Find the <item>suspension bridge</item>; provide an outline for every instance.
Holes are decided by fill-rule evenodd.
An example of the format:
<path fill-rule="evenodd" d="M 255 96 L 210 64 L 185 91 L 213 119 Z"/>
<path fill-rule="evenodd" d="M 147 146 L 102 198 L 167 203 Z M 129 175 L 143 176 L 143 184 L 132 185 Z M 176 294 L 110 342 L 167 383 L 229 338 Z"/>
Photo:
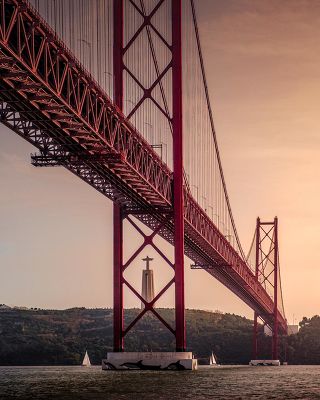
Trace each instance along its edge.
<path fill-rule="evenodd" d="M 62 166 L 96 189 L 113 202 L 114 261 L 113 265 L 114 305 L 114 352 L 123 352 L 126 335 L 146 312 L 152 312 L 175 337 L 177 353 L 186 351 L 184 287 L 184 255 L 193 260 L 192 268 L 201 268 L 218 280 L 254 310 L 254 357 L 257 356 L 257 318 L 273 330 L 272 359 L 278 359 L 278 335 L 287 333 L 281 288 L 278 239 L 278 220 L 258 221 L 249 255 L 245 255 L 237 232 L 226 187 L 214 124 L 197 19 L 197 2 L 192 0 L 89 0 L 0 0 L 0 122 L 39 149 L 31 158 L 32 165 L 39 167 Z M 147 302 L 123 274 L 133 260 L 150 244 L 173 272 L 173 278 L 158 292 L 153 300 Z M 123 286 L 130 289 L 145 306 L 139 315 L 125 327 L 123 315 Z M 175 326 L 171 326 L 153 306 L 172 285 L 175 291 Z M 123 256 L 123 224 L 126 220 L 145 240 L 126 261 Z M 174 261 L 158 247 L 155 240 L 158 235 L 174 246 Z M 142 225 L 149 228 L 147 234 Z"/>

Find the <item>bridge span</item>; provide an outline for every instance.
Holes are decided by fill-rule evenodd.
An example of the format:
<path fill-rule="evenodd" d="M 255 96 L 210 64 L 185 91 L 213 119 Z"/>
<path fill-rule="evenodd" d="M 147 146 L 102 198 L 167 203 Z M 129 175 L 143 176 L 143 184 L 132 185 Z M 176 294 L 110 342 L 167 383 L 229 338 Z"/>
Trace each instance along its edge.
<path fill-rule="evenodd" d="M 0 0 L 0 122 L 35 146 L 40 151 L 31 157 L 34 166 L 63 166 L 114 202 L 114 272 L 115 350 L 122 350 L 124 337 L 141 317 L 149 310 L 176 336 L 177 350 L 185 350 L 184 292 L 183 253 L 193 260 L 195 267 L 202 268 L 228 288 L 255 311 L 255 321 L 259 317 L 274 330 L 273 358 L 278 359 L 277 332 L 286 334 L 287 326 L 279 292 L 278 220 L 265 223 L 258 220 L 255 239 L 255 266 L 251 266 L 239 243 L 227 194 L 214 130 L 194 5 L 193 1 L 188 1 L 199 64 L 199 69 L 212 137 L 212 143 L 221 189 L 224 211 L 210 215 L 208 205 L 202 204 L 192 188 L 192 180 L 183 159 L 183 66 L 182 62 L 183 20 L 182 4 L 180 0 L 147 2 L 115 0 L 113 7 L 113 101 L 99 82 L 83 65 L 38 11 L 27 0 Z M 156 296 L 151 302 L 146 302 L 123 276 L 125 270 L 146 245 L 152 245 L 174 271 L 174 277 Z M 143 103 L 149 100 L 167 121 L 172 142 L 166 144 L 168 149 L 172 149 L 172 162 L 165 160 L 156 147 L 139 129 L 134 117 Z M 124 218 L 144 236 L 144 244 L 125 263 L 122 256 L 123 224 Z M 176 292 L 176 327 L 171 327 L 154 308 L 155 302 L 173 284 Z M 145 305 L 139 316 L 126 328 L 123 324 L 123 285 L 127 285 Z M 149 51 L 145 56 L 154 68 L 155 74 L 151 83 L 144 83 L 135 71 L 145 61 L 141 57 L 141 49 L 134 49 L 135 43 L 143 30 Z M 124 107 L 124 73 L 140 87 L 141 96 L 129 110 Z M 156 245 L 154 239 L 157 234 L 176 247 L 174 264 Z M 171 3 L 166 8 L 169 18 L 165 22 L 169 27 L 165 36 L 160 30 L 161 14 L 156 24 L 155 19 L 166 3 Z M 163 64 L 156 50 L 156 38 L 169 54 L 167 63 Z M 128 28 L 133 15 L 124 7 L 129 7 L 140 17 L 137 27 Z M 135 221 L 137 219 L 152 230 L 152 235 L 146 235 Z M 220 223 L 224 212 L 231 230 L 223 231 Z M 261 235 L 269 242 L 269 252 L 263 249 Z M 132 47 L 132 54 L 132 69 L 126 56 Z M 170 99 L 165 102 L 163 92 L 170 92 Z M 273 267 L 270 273 L 265 271 L 267 263 Z M 201 128 L 195 134 L 201 142 Z M 166 74 L 170 74 L 169 82 L 163 83 Z M 165 144 L 160 145 L 162 153 Z"/>

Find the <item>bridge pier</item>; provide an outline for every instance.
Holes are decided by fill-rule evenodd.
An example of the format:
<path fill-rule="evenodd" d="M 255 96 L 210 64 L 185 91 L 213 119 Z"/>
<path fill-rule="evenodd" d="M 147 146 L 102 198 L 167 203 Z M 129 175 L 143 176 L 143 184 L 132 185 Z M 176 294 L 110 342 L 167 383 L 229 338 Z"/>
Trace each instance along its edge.
<path fill-rule="evenodd" d="M 122 353 L 110 352 L 105 359 L 102 360 L 102 369 L 105 370 L 183 370 L 193 370 L 197 369 L 197 360 L 194 359 L 191 352 L 126 352 Z"/>

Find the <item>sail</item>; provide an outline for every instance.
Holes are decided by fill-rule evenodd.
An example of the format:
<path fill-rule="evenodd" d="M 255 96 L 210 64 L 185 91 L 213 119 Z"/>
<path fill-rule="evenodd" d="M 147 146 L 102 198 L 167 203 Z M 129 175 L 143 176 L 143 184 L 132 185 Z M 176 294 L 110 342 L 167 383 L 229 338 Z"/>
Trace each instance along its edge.
<path fill-rule="evenodd" d="M 82 366 L 91 366 L 91 364 L 87 351 L 86 351 L 82 364 Z"/>
<path fill-rule="evenodd" d="M 216 356 L 212 353 L 210 357 L 210 365 L 216 365 L 217 363 L 215 357 Z"/>

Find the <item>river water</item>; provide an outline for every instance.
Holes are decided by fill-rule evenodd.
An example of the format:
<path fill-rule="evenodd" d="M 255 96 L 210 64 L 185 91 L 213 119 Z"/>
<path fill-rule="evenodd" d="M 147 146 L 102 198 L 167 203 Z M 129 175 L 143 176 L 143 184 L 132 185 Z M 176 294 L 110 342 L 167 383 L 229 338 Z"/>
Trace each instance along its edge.
<path fill-rule="evenodd" d="M 320 366 L 249 367 L 245 366 L 225 366 L 212 368 L 203 367 L 196 371 L 175 372 L 171 371 L 102 371 L 100 367 L 0 367 L 0 399 L 42 400 L 57 399 L 65 400 L 72 399 L 116 400 L 175 399 L 191 399 L 195 400 L 210 399 L 320 399 Z"/>

